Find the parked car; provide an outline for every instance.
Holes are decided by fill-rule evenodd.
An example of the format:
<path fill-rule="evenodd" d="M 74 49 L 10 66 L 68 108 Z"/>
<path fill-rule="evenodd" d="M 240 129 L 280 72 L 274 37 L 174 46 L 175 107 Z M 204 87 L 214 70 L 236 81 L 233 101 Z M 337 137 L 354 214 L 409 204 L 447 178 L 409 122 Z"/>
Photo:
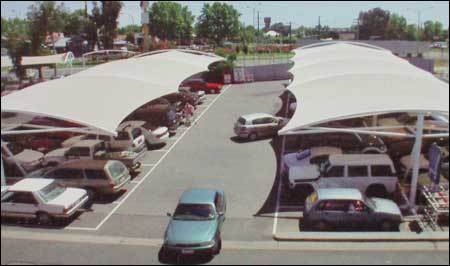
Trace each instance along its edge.
<path fill-rule="evenodd" d="M 397 187 L 398 179 L 394 165 L 388 155 L 379 154 L 350 154 L 336 155 L 329 155 L 328 160 L 324 160 L 319 166 L 315 165 L 297 166 L 289 168 L 288 179 L 291 190 L 300 185 L 312 187 L 316 191 L 322 188 L 354 188 L 358 189 L 367 196 L 376 196 L 385 197 L 386 194 L 395 192 Z"/>
<path fill-rule="evenodd" d="M 190 88 L 191 91 L 203 91 L 207 93 L 215 93 L 217 94 L 221 92 L 222 88 L 223 85 L 219 83 L 207 82 L 202 79 L 190 79 L 185 81 L 179 86 L 182 88 L 186 87 Z"/>
<path fill-rule="evenodd" d="M 38 170 L 29 174 L 28 177 L 43 177 L 53 179 L 63 186 L 76 187 L 85 189 L 90 196 L 92 197 L 99 194 L 114 194 L 122 190 L 130 182 L 131 178 L 130 174 L 125 165 L 119 161 L 111 160 L 94 160 L 85 159 L 81 160 L 68 161 L 56 167 L 49 167 Z"/>
<path fill-rule="evenodd" d="M 191 93 L 196 94 L 199 99 L 199 104 L 201 104 L 205 101 L 206 97 L 206 95 L 204 91 L 196 91 L 192 89 L 189 87 L 180 87 L 179 90 L 180 92 Z"/>
<path fill-rule="evenodd" d="M 187 103 L 188 103 L 195 107 L 200 104 L 201 100 L 199 96 L 195 93 L 185 92 L 175 92 L 177 93 L 172 93 L 165 96 L 163 98 L 168 100 L 173 106 L 173 104 L 177 104 L 182 108 Z M 181 111 L 181 110 L 182 109 L 178 110 Z"/>
<path fill-rule="evenodd" d="M 139 121 L 129 120 L 131 121 L 126 121 L 122 123 L 119 127 L 119 131 L 120 131 L 126 128 L 140 128 L 145 138 L 146 143 L 148 147 L 152 147 L 158 145 L 165 144 L 169 137 L 169 131 L 167 127 L 160 126 L 156 126 L 151 123 L 143 121 Z"/>
<path fill-rule="evenodd" d="M 117 137 L 115 137 L 104 135 L 96 135 L 92 134 L 84 135 L 79 135 L 68 139 L 61 143 L 62 148 L 67 148 L 72 146 L 82 140 L 100 140 L 105 141 L 107 148 L 116 151 L 131 151 L 139 153 L 146 149 L 146 140 L 147 130 L 141 127 L 135 127 L 130 123 L 120 124 L 118 128 L 118 133 Z"/>
<path fill-rule="evenodd" d="M 253 141 L 261 137 L 271 137 L 276 136 L 278 131 L 288 123 L 288 119 L 280 117 L 276 117 L 269 114 L 260 113 L 251 114 L 242 116 L 238 119 L 234 126 L 234 131 L 236 135 L 240 138 L 245 138 Z"/>
<path fill-rule="evenodd" d="M 12 145 L 11 143 L 3 142 L 3 140 L 1 144 L 2 148 L 2 156 L 4 160 L 6 165 L 13 165 L 18 162 L 23 168 L 27 172 L 35 170 L 40 167 L 41 167 L 44 154 L 40 152 L 33 150 L 29 149 L 25 149 L 18 145 Z M 6 151 L 7 147 L 11 154 Z"/>
<path fill-rule="evenodd" d="M 226 201 L 225 194 L 222 190 L 204 189 L 192 189 L 183 193 L 173 216 L 169 214 L 167 215 L 172 218 L 166 230 L 164 238 L 163 250 L 163 254 L 191 255 L 197 254 L 215 255 L 219 254 L 222 245 L 221 234 L 222 226 L 225 220 L 226 208 Z"/>
<path fill-rule="evenodd" d="M 140 161 L 145 155 L 145 150 L 141 150 L 139 153 L 130 151 L 122 151 L 116 152 L 107 150 L 105 142 L 101 140 L 82 140 L 71 147 L 58 149 L 48 153 L 44 156 L 43 163 L 44 166 L 50 165 L 53 166 L 58 165 L 66 161 L 83 159 L 100 160 L 114 160 L 121 161 L 130 171 L 134 171 L 140 168 Z"/>
<path fill-rule="evenodd" d="M 52 179 L 34 178 L 26 178 L 9 187 L 2 193 L 1 202 L 1 217 L 31 218 L 36 218 L 40 224 L 48 224 L 52 222 L 54 218 L 69 218 L 75 214 L 88 200 L 88 195 L 86 191 L 82 189 L 71 188 L 67 188 L 60 185 Z"/>
<path fill-rule="evenodd" d="M 388 150 L 382 138 L 375 135 L 360 134 L 354 133 L 321 133 L 317 134 L 308 134 L 296 136 L 288 136 L 286 139 L 286 151 L 295 151 L 301 149 L 307 149 L 312 147 L 327 146 L 338 147 L 342 149 L 344 153 L 383 154 L 387 152 Z"/>
<path fill-rule="evenodd" d="M 324 161 L 328 159 L 329 155 L 339 154 L 343 154 L 342 150 L 341 148 L 326 146 L 321 147 L 314 147 L 305 150 L 301 150 L 297 152 L 285 154 L 282 161 L 282 174 L 288 174 L 291 167 L 300 166 L 318 165 Z"/>
<path fill-rule="evenodd" d="M 303 220 L 305 227 L 318 229 L 320 231 L 345 228 L 351 229 L 360 228 L 375 228 L 384 231 L 398 231 L 403 219 L 401 212 L 396 203 L 390 200 L 377 198 L 370 198 L 363 196 L 359 190 L 355 189 L 320 189 L 308 197 L 305 204 L 305 209 L 303 213 Z"/>

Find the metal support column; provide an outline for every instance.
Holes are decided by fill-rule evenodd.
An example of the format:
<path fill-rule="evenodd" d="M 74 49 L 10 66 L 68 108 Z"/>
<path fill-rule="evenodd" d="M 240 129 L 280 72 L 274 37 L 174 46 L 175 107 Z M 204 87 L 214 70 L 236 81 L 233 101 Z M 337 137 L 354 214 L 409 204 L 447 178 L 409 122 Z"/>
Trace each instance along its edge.
<path fill-rule="evenodd" d="M 413 166 L 411 186 L 410 197 L 410 206 L 415 209 L 416 203 L 416 198 L 418 185 L 418 181 L 420 164 L 420 159 L 422 143 L 423 132 L 424 124 L 424 114 L 422 113 L 418 115 L 418 120 L 416 126 L 416 132 L 415 143 L 412 154 L 412 160 Z"/>

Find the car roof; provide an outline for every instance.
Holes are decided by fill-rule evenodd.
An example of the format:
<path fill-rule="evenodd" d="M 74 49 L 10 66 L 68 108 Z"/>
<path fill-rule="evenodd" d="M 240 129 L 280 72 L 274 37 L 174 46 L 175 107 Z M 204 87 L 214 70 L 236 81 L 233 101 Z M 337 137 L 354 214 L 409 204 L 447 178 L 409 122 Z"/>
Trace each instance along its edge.
<path fill-rule="evenodd" d="M 393 163 L 391 159 L 388 155 L 384 154 L 334 154 L 329 156 L 329 160 L 332 165 L 360 165 L 364 164 L 369 165 L 392 165 Z"/>
<path fill-rule="evenodd" d="M 38 191 L 42 189 L 50 184 L 54 182 L 54 180 L 53 179 L 35 178 L 26 178 L 21 180 L 9 188 L 9 191 L 26 192 L 33 192 Z"/>
<path fill-rule="evenodd" d="M 92 139 L 88 139 L 86 140 L 82 140 L 74 144 L 72 147 L 92 147 L 103 142 L 102 140 Z"/>
<path fill-rule="evenodd" d="M 181 204 L 212 204 L 214 203 L 217 190 L 211 189 L 191 189 L 186 191 L 182 194 L 182 195 L 179 202 Z"/>
<path fill-rule="evenodd" d="M 359 190 L 357 189 L 346 189 L 342 188 L 344 189 L 319 189 L 318 188 L 317 193 L 319 200 L 363 200 L 363 196 Z"/>
<path fill-rule="evenodd" d="M 104 169 L 104 167 L 112 160 L 106 160 L 86 159 L 83 159 L 79 160 L 75 160 L 66 162 L 55 168 L 56 169 L 66 168 L 75 169 Z M 53 171 L 54 169 L 50 170 Z"/>
<path fill-rule="evenodd" d="M 127 128 L 129 127 L 132 128 L 137 127 L 141 127 L 146 124 L 146 122 L 141 120 L 128 120 L 130 121 L 126 121 L 122 123 L 121 123 L 117 129 L 117 131 L 122 131 Z"/>
<path fill-rule="evenodd" d="M 274 117 L 274 116 L 269 114 L 263 113 L 252 113 L 254 114 L 249 114 L 241 116 L 243 118 L 247 121 L 251 121 L 255 119 L 262 118 L 270 117 Z"/>

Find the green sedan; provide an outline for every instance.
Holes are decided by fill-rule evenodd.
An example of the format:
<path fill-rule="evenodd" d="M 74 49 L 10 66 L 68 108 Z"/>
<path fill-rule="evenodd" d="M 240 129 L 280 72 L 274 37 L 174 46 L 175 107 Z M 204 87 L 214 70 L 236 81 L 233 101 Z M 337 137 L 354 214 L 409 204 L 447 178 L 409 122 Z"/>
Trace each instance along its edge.
<path fill-rule="evenodd" d="M 183 193 L 178 205 L 173 215 L 169 214 L 167 215 L 172 218 L 165 232 L 164 242 L 162 250 L 163 254 L 168 255 L 172 254 L 179 255 L 208 255 L 213 256 L 219 254 L 222 246 L 221 231 L 225 219 L 226 205 L 225 193 L 221 190 L 207 189 L 192 189 Z"/>

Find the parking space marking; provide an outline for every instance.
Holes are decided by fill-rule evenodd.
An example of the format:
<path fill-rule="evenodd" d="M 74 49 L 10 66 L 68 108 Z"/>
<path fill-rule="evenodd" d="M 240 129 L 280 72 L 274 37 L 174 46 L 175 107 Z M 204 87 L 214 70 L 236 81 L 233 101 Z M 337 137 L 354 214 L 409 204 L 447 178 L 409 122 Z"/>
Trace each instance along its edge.
<path fill-rule="evenodd" d="M 148 150 L 148 152 L 166 152 L 169 150 L 163 149 L 160 149 L 156 150 Z"/>
<path fill-rule="evenodd" d="M 148 167 L 152 167 L 155 165 L 153 164 L 141 164 L 141 166 Z"/>
<path fill-rule="evenodd" d="M 139 180 L 136 184 L 125 196 L 122 201 L 120 201 L 106 217 L 97 225 L 95 229 L 90 228 L 74 227 L 67 227 L 64 229 L 75 230 L 81 230 L 96 231 L 100 229 L 109 219 L 122 205 L 151 174 L 166 157 L 172 150 L 183 138 L 189 131 L 193 127 L 191 126 L 186 128 L 183 132 L 170 148 L 167 151 L 152 167 L 145 175 L 144 177 Z M 227 85 L 221 94 L 214 98 L 211 103 L 207 106 L 193 122 L 192 125 L 198 122 L 209 109 L 221 96 L 225 94 L 225 93 L 231 85 Z"/>

